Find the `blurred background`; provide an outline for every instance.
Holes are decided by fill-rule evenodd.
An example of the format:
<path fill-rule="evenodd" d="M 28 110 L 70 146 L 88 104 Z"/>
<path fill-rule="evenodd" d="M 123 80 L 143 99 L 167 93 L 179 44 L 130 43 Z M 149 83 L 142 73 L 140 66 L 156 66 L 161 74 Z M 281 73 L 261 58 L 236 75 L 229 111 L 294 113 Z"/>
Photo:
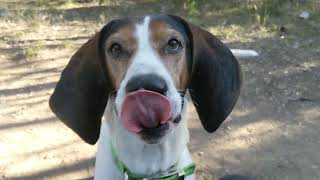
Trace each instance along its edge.
<path fill-rule="evenodd" d="M 189 124 L 191 135 L 190 149 L 197 166 L 196 175 L 198 179 L 212 180 L 223 175 L 236 173 L 250 176 L 255 179 L 272 180 L 320 180 L 320 25 L 320 0 L 314 0 L 175 0 L 133 0 L 129 1 L 119 0 L 0 0 L 0 179 L 83 179 L 92 177 L 94 173 L 94 158 L 96 147 L 85 144 L 69 129 L 60 122 L 48 108 L 48 99 L 63 69 L 74 52 L 96 32 L 100 30 L 107 22 L 115 18 L 160 13 L 169 13 L 178 15 L 206 29 L 217 36 L 231 48 L 252 49 L 258 52 L 260 56 L 253 58 L 239 59 L 244 75 L 244 81 L 241 96 L 232 114 L 215 134 L 207 134 L 200 125 L 197 115 L 191 105 L 189 109 Z"/>

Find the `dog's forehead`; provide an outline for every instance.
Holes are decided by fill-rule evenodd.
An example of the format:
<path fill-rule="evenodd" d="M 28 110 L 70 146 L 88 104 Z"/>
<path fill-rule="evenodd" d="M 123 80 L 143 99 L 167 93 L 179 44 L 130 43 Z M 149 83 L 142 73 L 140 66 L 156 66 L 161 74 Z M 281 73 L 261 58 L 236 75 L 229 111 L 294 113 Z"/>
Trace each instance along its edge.
<path fill-rule="evenodd" d="M 150 28 L 155 27 L 155 28 L 153 29 L 158 30 L 165 28 L 174 30 L 179 32 L 183 35 L 185 35 L 186 31 L 184 25 L 179 21 L 177 21 L 177 19 L 167 15 L 159 15 L 157 16 L 151 16 L 150 19 Z"/>
<path fill-rule="evenodd" d="M 165 30 L 170 30 L 178 32 L 184 37 L 186 37 L 186 34 L 185 29 L 182 23 L 176 20 L 176 19 L 166 15 L 150 15 L 152 16 L 133 17 L 125 18 L 112 21 L 109 30 L 109 35 L 112 36 L 117 36 L 125 38 L 127 38 L 130 36 L 136 36 L 137 31 L 136 33 L 138 27 L 145 26 L 143 27 L 149 31 L 146 33 L 160 33 L 164 31 Z"/>

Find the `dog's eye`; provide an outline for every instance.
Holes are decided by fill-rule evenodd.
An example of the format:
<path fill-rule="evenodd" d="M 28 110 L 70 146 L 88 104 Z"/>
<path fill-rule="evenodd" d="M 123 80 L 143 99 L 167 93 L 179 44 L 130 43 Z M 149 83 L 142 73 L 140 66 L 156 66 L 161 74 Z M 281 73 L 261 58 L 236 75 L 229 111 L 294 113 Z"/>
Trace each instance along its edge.
<path fill-rule="evenodd" d="M 119 56 L 121 54 L 122 50 L 122 48 L 120 44 L 118 43 L 114 43 L 110 46 L 109 50 L 109 54 L 110 53 L 114 56 Z"/>
<path fill-rule="evenodd" d="M 168 48 L 173 49 L 171 50 L 176 50 L 180 47 L 180 43 L 177 39 L 173 38 L 169 40 L 167 44 Z"/>
<path fill-rule="evenodd" d="M 167 43 L 165 48 L 165 52 L 168 53 L 175 53 L 180 51 L 181 47 L 181 42 L 175 38 L 171 38 Z"/>

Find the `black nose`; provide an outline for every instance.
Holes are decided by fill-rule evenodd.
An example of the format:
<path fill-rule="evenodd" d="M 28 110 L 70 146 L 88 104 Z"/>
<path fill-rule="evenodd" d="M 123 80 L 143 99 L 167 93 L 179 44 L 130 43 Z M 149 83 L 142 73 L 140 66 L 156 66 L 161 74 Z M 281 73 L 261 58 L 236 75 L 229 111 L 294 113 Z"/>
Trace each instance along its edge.
<path fill-rule="evenodd" d="M 152 91 L 165 95 L 165 94 L 167 90 L 167 85 L 164 79 L 157 75 L 153 74 L 143 74 L 145 75 L 140 75 L 132 77 L 129 81 L 126 86 L 126 89 L 127 93 L 135 91 L 142 89 Z"/>

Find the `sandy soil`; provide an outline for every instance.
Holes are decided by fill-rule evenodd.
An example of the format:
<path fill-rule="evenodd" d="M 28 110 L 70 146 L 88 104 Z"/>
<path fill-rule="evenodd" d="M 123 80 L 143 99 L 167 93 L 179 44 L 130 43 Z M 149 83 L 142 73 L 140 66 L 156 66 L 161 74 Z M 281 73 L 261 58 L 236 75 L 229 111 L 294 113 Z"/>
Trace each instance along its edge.
<path fill-rule="evenodd" d="M 241 97 L 232 114 L 216 133 L 210 134 L 205 133 L 200 124 L 193 108 L 188 112 L 190 116 L 189 121 L 191 136 L 190 148 L 194 159 L 197 165 L 197 179 L 215 179 L 223 175 L 235 173 L 252 176 L 256 179 L 271 180 L 320 180 L 320 92 L 320 52 L 319 37 L 301 38 L 297 37 L 294 41 L 283 41 L 277 33 L 271 36 L 260 38 L 256 37 L 251 41 L 242 42 L 236 40 L 224 39 L 231 48 L 251 48 L 260 52 L 260 57 L 253 59 L 239 59 L 245 76 Z M 106 22 L 111 18 L 154 12 L 176 12 L 169 8 L 164 8 L 158 4 L 153 4 L 154 11 L 148 9 L 146 4 L 133 5 L 129 4 L 124 6 L 76 8 L 55 12 L 49 15 L 41 11 L 36 24 L 31 23 L 26 20 L 18 20 L 14 18 L 0 17 L 0 163 L 0 179 L 73 179 L 88 178 L 93 176 L 96 146 L 90 146 L 81 141 L 78 136 L 57 120 L 48 107 L 48 99 L 62 70 L 67 63 L 72 53 Z M 208 20 L 208 26 L 214 23 Z"/>

